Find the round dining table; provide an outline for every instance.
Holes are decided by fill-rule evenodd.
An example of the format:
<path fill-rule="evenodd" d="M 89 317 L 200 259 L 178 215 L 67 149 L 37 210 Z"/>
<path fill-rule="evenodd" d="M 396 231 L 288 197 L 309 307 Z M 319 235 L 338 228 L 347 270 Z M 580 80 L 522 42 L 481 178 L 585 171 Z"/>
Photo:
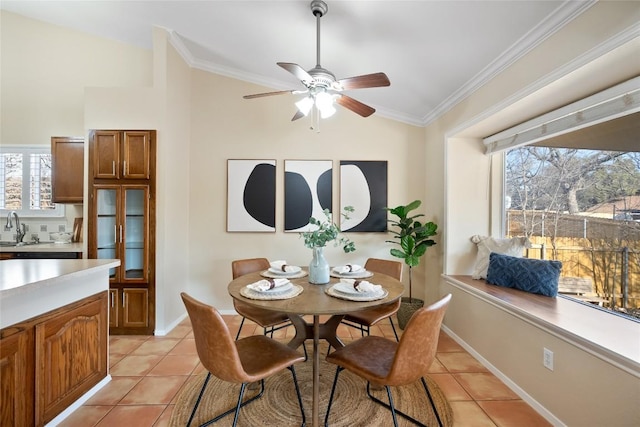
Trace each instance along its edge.
<path fill-rule="evenodd" d="M 293 284 L 302 287 L 302 292 L 292 298 L 267 300 L 248 298 L 242 295 L 243 288 L 265 278 L 266 271 L 252 273 L 238 277 L 230 282 L 228 286 L 228 291 L 231 297 L 253 306 L 268 310 L 286 313 L 293 323 L 296 333 L 287 345 L 296 349 L 308 339 L 313 339 L 313 379 L 312 424 L 315 427 L 319 426 L 319 357 L 318 346 L 320 339 L 325 339 L 333 348 L 339 348 L 345 346 L 336 335 L 337 328 L 346 314 L 394 302 L 401 298 L 404 291 L 404 285 L 396 279 L 380 273 L 374 273 L 373 276 L 361 279 L 380 286 L 388 292 L 384 298 L 366 301 L 354 301 L 329 295 L 328 290 L 342 279 L 332 276 L 329 283 L 321 285 L 310 284 L 307 277 L 288 278 Z M 306 315 L 313 315 L 313 323 L 309 323 L 302 317 Z M 320 316 L 330 316 L 326 322 L 320 324 Z"/>

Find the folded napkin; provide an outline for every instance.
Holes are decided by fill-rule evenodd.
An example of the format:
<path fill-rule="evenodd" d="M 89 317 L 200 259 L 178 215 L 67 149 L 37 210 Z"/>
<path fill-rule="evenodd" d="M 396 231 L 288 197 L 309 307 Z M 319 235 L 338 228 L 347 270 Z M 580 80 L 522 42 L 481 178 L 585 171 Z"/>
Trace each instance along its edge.
<path fill-rule="evenodd" d="M 355 273 L 360 271 L 364 271 L 364 269 L 362 266 L 354 264 L 346 264 L 346 265 L 334 267 L 333 271 L 336 273 L 340 274 L 349 273 Z"/>
<path fill-rule="evenodd" d="M 278 279 L 266 278 L 247 285 L 247 288 L 257 291 L 263 292 L 285 285 L 289 283 L 289 279 Z"/>
<path fill-rule="evenodd" d="M 382 286 L 373 284 L 365 280 L 345 279 L 341 279 L 341 282 L 353 287 L 357 292 L 365 293 L 380 292 L 382 291 Z"/>
<path fill-rule="evenodd" d="M 297 272 L 301 269 L 297 266 L 287 265 L 285 260 L 278 260 L 270 263 L 270 267 L 274 269 L 283 271 L 284 272 Z"/>

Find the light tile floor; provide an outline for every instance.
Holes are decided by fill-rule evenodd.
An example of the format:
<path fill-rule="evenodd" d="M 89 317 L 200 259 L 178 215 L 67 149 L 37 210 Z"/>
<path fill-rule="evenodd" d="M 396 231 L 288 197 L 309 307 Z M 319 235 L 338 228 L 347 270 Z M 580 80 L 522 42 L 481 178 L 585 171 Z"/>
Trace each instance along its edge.
<path fill-rule="evenodd" d="M 200 374 L 203 369 L 199 362 L 188 318 L 164 337 L 144 336 L 110 336 L 110 372 L 112 380 L 60 424 L 65 427 L 116 426 L 156 427 L 168 425 L 178 393 L 190 376 Z M 551 425 L 445 333 L 441 333 L 438 346 L 437 359 L 431 367 L 430 375 L 438 384 L 449 400 L 454 413 L 454 427 L 524 427 L 547 426 Z M 384 336 L 394 339 L 390 323 L 384 321 L 371 329 L 371 334 Z M 345 342 L 359 337 L 359 332 L 342 324 L 338 330 L 338 336 Z M 240 335 L 262 334 L 262 328 L 247 320 Z M 234 336 L 239 326 L 241 316 L 223 316 Z M 275 332 L 275 338 L 285 338 L 293 336 L 293 327 Z"/>

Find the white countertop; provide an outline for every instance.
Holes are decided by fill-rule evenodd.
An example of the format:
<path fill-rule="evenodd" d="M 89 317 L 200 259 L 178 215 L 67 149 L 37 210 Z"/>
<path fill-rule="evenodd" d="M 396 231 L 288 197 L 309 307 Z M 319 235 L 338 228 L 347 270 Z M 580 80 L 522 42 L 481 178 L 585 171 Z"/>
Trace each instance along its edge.
<path fill-rule="evenodd" d="M 109 289 L 109 269 L 120 265 L 120 260 L 114 259 L 48 259 L 44 260 L 36 259 L 3 260 L 0 264 L 0 329 L 31 318 L 95 294 Z"/>
<path fill-rule="evenodd" d="M 83 245 L 81 242 L 64 244 L 60 243 L 46 242 L 48 243 L 42 243 L 17 246 L 4 246 L 0 247 L 0 252 L 83 252 Z"/>

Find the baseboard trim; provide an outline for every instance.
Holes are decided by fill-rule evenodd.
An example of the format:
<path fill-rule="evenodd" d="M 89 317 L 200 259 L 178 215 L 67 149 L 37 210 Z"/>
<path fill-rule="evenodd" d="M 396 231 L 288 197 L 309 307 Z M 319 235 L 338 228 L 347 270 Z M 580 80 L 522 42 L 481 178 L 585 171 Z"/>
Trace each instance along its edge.
<path fill-rule="evenodd" d="M 549 422 L 556 427 L 567 427 L 564 423 L 531 396 L 508 377 L 478 353 L 475 349 L 470 346 L 452 331 L 443 324 L 441 327 L 444 332 L 455 341 L 499 379 L 510 389 L 520 397 L 524 401 Z"/>
<path fill-rule="evenodd" d="M 111 381 L 111 377 L 109 374 L 104 378 L 97 384 L 69 406 L 62 412 L 51 421 L 44 426 L 47 427 L 52 427 L 56 426 L 66 419 L 70 415 L 79 408 L 88 400 L 101 389 Z"/>

